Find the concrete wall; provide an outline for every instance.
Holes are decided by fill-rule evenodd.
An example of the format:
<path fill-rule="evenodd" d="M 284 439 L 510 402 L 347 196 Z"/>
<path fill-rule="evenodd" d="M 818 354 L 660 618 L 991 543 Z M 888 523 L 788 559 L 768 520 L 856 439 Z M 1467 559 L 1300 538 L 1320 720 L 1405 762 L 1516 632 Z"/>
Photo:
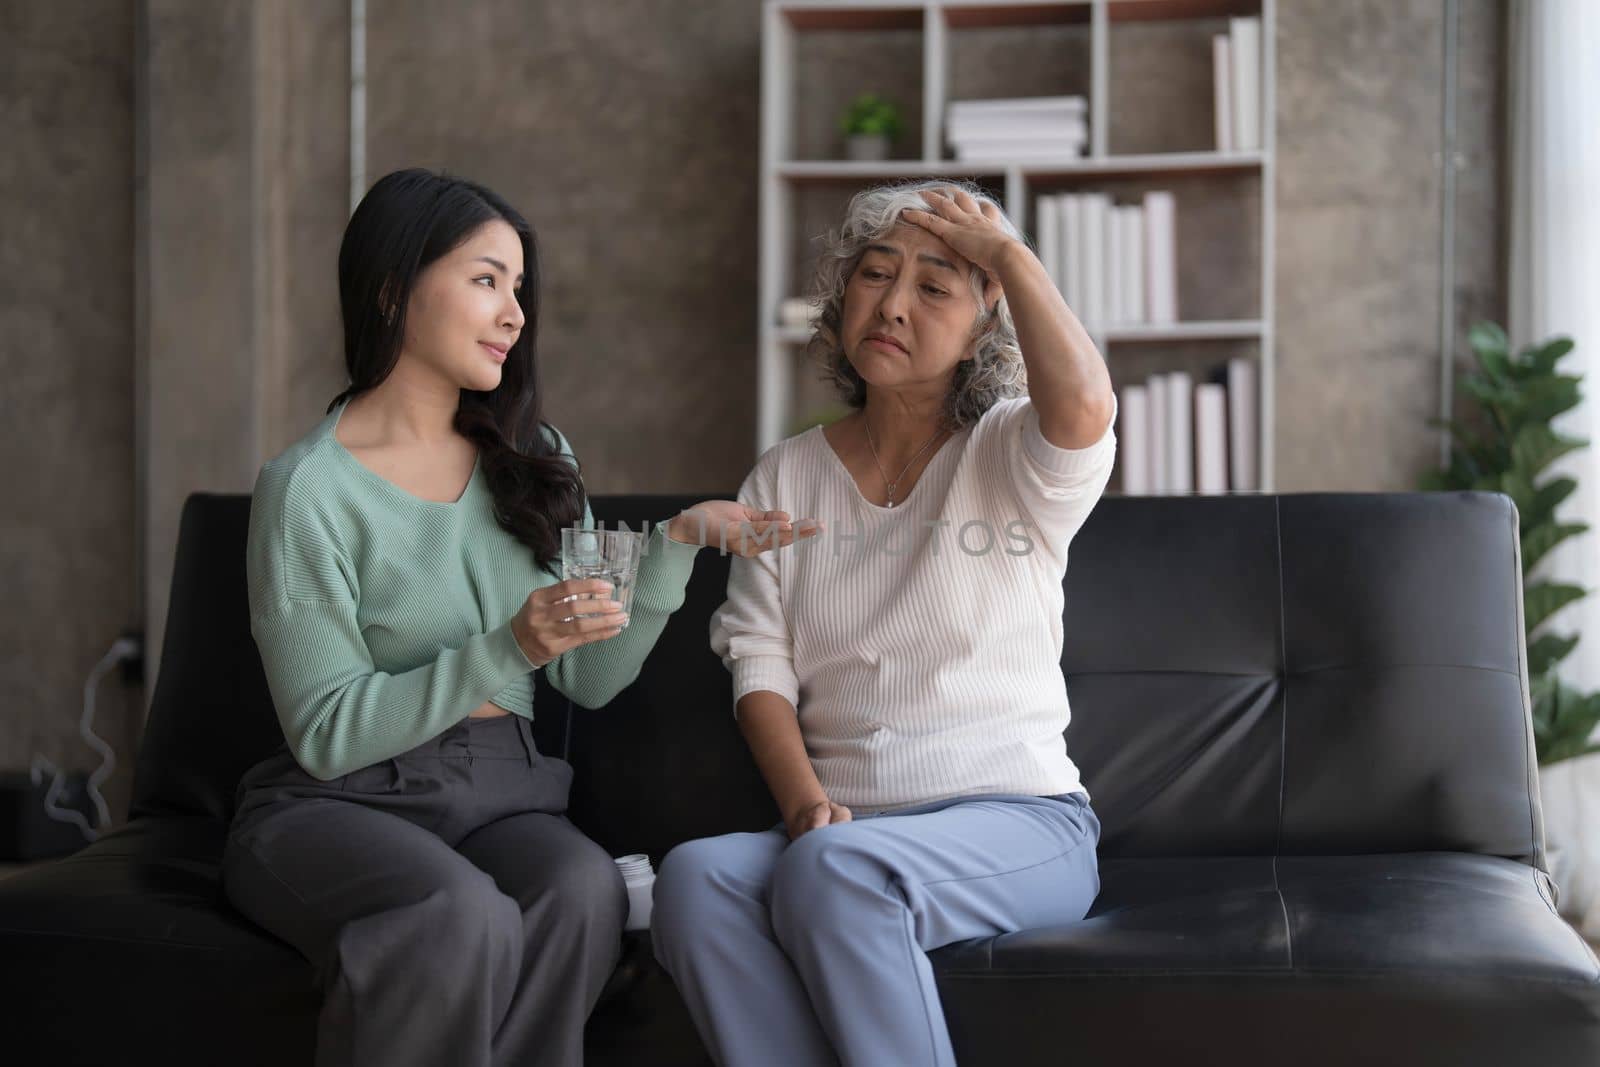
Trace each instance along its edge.
<path fill-rule="evenodd" d="M 491 0 L 464 6 L 462 17 L 443 20 L 430 0 L 368 0 L 369 182 L 394 169 L 415 165 L 447 169 L 495 188 L 528 217 L 542 240 L 544 318 L 539 338 L 548 417 L 562 427 L 584 465 L 591 490 L 728 492 L 752 463 L 755 329 L 759 4 L 752 0 L 662 4 L 649 0 L 586 4 Z"/>
<path fill-rule="evenodd" d="M 348 20 L 344 0 L 142 0 L 141 4 L 28 2 L 0 8 L 0 100 L 10 151 L 0 156 L 0 356 L 7 372 L 0 460 L 9 473 L 0 607 L 0 766 L 25 767 L 34 751 L 85 769 L 95 760 L 75 734 L 84 674 L 121 630 L 145 627 L 154 681 L 180 506 L 192 490 L 248 492 L 261 462 L 305 431 L 343 384 L 334 256 L 348 209 Z M 592 491 L 728 491 L 753 461 L 759 10 L 756 0 L 696 3 L 368 0 L 368 181 L 402 165 L 439 166 L 497 187 L 531 218 L 543 240 L 546 315 L 540 337 L 549 410 L 576 444 Z M 1438 410 L 1444 0 L 1279 0 L 1277 94 L 1278 489 L 1407 489 L 1438 452 L 1424 419 Z M 1473 318 L 1502 317 L 1504 0 L 1461 0 L 1455 275 L 1457 345 Z M 1200 137 L 1210 119 L 1137 104 L 1161 35 L 1195 31 L 1152 26 L 1119 29 L 1112 51 L 1117 149 Z M 1075 91 L 1073 77 L 1025 34 L 999 30 L 963 44 L 957 91 Z M 861 76 L 851 44 L 819 39 L 803 139 L 829 137 L 827 94 Z M 126 793 L 140 695 L 106 681 L 98 723 L 120 751 L 113 797 Z M 1201 233 L 1260 194 L 1232 182 L 1192 216 Z M 1192 354 L 1173 350 L 1112 360 L 1122 381 Z M 1185 298 L 1224 308 L 1243 298 L 1198 274 Z M 881 69 L 886 90 L 917 75 L 891 45 Z M 1229 352 L 1214 344 L 1191 353 L 1202 362 Z"/>
<path fill-rule="evenodd" d="M 140 496 L 145 537 L 147 683 L 158 674 L 174 551 L 183 502 L 195 490 L 249 493 L 262 462 L 299 434 L 326 395 L 310 381 L 339 366 L 337 298 L 332 268 L 348 205 L 348 20 L 346 7 L 321 0 L 219 1 L 145 0 L 141 25 L 139 118 L 143 168 L 135 283 L 147 321 L 140 348 L 139 445 L 144 462 Z"/>
<path fill-rule="evenodd" d="M 1279 4 L 1278 65 L 1277 301 L 1278 323 L 1277 441 L 1279 490 L 1402 490 L 1414 488 L 1418 472 L 1438 462 L 1438 436 L 1423 421 L 1439 412 L 1441 269 L 1442 144 L 1444 4 L 1427 0 L 1318 3 L 1295 0 Z M 1457 109 L 1458 150 L 1455 256 L 1456 352 L 1464 352 L 1466 325 L 1483 316 L 1504 321 L 1503 216 L 1505 15 L 1502 3 L 1463 1 L 1460 7 Z"/>
<path fill-rule="evenodd" d="M 0 769 L 26 769 L 37 753 L 62 766 L 91 767 L 99 761 L 76 735 L 86 675 L 121 633 L 142 628 L 136 488 L 133 249 L 134 235 L 133 10 L 125 4 L 109 3 L 8 3 L 0 6 L 0 298 L 0 496 Z M 138 693 L 113 676 L 100 689 L 95 725 L 122 762 L 104 792 L 115 811 L 124 807 Z"/>

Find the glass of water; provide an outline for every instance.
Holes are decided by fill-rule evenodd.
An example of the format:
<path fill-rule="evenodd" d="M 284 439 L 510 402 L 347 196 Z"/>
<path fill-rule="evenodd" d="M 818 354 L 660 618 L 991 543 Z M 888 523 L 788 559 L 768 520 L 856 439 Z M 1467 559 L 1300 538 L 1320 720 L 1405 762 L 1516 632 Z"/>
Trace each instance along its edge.
<path fill-rule="evenodd" d="M 563 527 L 561 559 L 563 580 L 600 578 L 613 584 L 611 598 L 620 602 L 624 614 L 631 612 L 631 601 L 646 534 L 625 530 L 607 530 Z M 589 617 L 581 612 L 572 617 Z M 582 600 L 581 596 L 568 600 Z M 602 593 L 597 599 L 606 599 Z"/>

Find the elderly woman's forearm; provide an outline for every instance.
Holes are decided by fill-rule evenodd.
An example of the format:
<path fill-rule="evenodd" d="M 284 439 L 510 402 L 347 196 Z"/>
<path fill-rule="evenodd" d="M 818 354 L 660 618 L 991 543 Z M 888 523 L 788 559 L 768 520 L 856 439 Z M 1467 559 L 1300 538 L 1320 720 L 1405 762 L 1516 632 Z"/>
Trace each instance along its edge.
<path fill-rule="evenodd" d="M 1021 243 L 1014 243 L 996 271 L 1015 324 L 1028 376 L 1030 398 L 1039 415 L 1041 432 L 1057 448 L 1086 448 L 1101 438 L 1112 413 L 1112 383 L 1102 355 L 1035 255 Z"/>
<path fill-rule="evenodd" d="M 794 706 L 783 696 L 767 690 L 760 690 L 746 694 L 737 703 L 738 725 L 785 821 L 800 807 L 823 802 L 828 799 L 818 780 L 807 753 Z"/>

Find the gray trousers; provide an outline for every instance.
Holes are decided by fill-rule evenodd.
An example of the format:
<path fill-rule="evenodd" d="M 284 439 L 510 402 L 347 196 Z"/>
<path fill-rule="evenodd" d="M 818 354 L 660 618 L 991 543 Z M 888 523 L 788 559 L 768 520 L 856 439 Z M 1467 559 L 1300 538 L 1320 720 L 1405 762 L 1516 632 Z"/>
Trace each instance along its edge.
<path fill-rule="evenodd" d="M 352 1065 L 580 1065 L 584 1024 L 619 957 L 629 899 L 618 869 L 609 855 L 564 817 L 573 770 L 566 762 L 537 753 L 527 719 L 509 716 L 464 720 L 412 751 L 324 783 L 307 775 L 285 749 L 249 770 L 242 781 L 223 861 L 223 890 L 239 912 L 299 950 L 314 965 L 323 1000 L 318 1022 L 316 1063 L 321 1067 Z"/>
<path fill-rule="evenodd" d="M 681 844 L 666 856 L 655 884 L 652 933 L 657 957 L 672 977 L 716 1063 L 734 1067 L 954 1067 L 956 1062 L 927 951 L 955 941 L 1083 920 L 1100 889 L 1096 850 L 1102 827 L 1084 792 L 1053 797 L 986 795 L 942 801 L 811 830 L 792 843 L 781 825 L 763 833 L 732 834 Z M 1069 1058 L 1070 1035 L 1063 1035 L 1064 1057 Z"/>

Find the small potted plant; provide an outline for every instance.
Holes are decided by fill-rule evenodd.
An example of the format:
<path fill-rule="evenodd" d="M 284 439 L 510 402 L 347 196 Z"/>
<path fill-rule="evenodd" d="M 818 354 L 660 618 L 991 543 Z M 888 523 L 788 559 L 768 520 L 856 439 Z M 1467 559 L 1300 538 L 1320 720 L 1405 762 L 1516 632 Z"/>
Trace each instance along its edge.
<path fill-rule="evenodd" d="M 846 139 L 847 157 L 852 160 L 868 161 L 888 159 L 891 142 L 900 134 L 902 126 L 898 110 L 893 103 L 871 92 L 860 94 L 849 106 L 840 120 L 840 128 Z"/>

